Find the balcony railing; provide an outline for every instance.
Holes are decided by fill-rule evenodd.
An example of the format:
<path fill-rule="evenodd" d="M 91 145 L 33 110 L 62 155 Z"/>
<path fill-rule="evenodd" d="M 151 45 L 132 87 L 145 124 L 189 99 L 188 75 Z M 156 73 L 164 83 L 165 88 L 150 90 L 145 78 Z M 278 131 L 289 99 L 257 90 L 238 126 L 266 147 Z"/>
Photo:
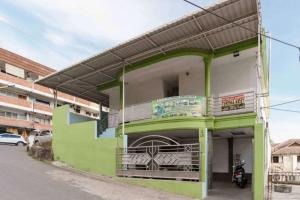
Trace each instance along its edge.
<path fill-rule="evenodd" d="M 247 92 L 245 93 L 241 93 L 217 97 L 208 98 L 200 96 L 183 96 L 159 99 L 151 102 L 147 102 L 139 104 L 131 105 L 125 108 L 125 122 L 131 122 L 148 119 L 156 119 L 173 117 L 180 116 L 200 117 L 207 116 L 220 116 L 237 114 L 246 113 L 256 112 L 257 107 L 256 96 L 255 92 Z M 109 127 L 117 127 L 122 121 L 122 109 L 120 112 L 116 111 L 110 112 L 109 117 Z M 206 105 L 208 105 L 208 109 L 206 109 Z"/>
<path fill-rule="evenodd" d="M 53 112 L 53 108 L 49 105 L 44 104 L 40 103 L 36 103 L 36 101 L 33 105 L 33 107 L 34 111 L 38 110 L 47 112 L 51 113 Z"/>
<path fill-rule="evenodd" d="M 26 90 L 30 91 L 34 90 L 34 92 L 46 94 L 49 97 L 53 98 L 54 96 L 52 89 L 45 87 L 41 85 L 36 84 L 32 82 L 19 77 L 16 77 L 6 73 L 0 72 L 0 80 L 6 81 L 13 85 L 18 85 L 22 87 L 23 88 L 21 89 L 26 88 Z M 95 108 L 96 106 L 92 103 L 81 98 L 72 96 L 58 91 L 58 98 L 62 98 L 72 102 L 79 103 L 87 106 L 91 106 Z"/>
<path fill-rule="evenodd" d="M 208 100 L 209 108 L 208 115 L 213 116 L 229 115 L 236 114 L 254 112 L 256 112 L 256 94 L 253 92 L 247 92 L 245 93 L 241 93 L 223 96 L 217 97 L 213 97 Z"/>
<path fill-rule="evenodd" d="M 32 103 L 26 100 L 13 97 L 8 96 L 4 96 L 0 95 L 0 102 L 1 102 L 17 106 L 20 106 L 28 109 L 32 109 Z"/>
<path fill-rule="evenodd" d="M 271 183 L 280 184 L 295 184 L 300 185 L 300 172 L 270 172 L 269 175 L 269 179 L 273 182 Z"/>

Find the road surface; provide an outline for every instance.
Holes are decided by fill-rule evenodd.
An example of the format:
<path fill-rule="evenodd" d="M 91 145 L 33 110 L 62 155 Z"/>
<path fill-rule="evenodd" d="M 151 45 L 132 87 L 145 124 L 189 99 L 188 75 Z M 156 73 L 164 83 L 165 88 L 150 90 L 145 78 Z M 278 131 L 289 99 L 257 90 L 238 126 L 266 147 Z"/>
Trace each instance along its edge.
<path fill-rule="evenodd" d="M 63 170 L 53 166 L 33 159 L 26 154 L 25 147 L 10 146 L 4 145 L 0 145 L 0 200 L 15 200 L 19 199 L 26 200 L 124 200 L 174 200 L 191 200 L 190 198 L 144 188 L 115 182 L 106 178 L 103 180 L 97 180 L 75 173 Z"/>
<path fill-rule="evenodd" d="M 18 199 L 27 200 L 93 200 L 99 200 L 103 199 L 98 196 L 82 191 L 75 187 L 66 183 L 54 179 L 49 176 L 49 172 L 56 170 L 55 168 L 50 165 L 34 160 L 25 154 L 25 147 L 20 147 L 4 145 L 0 145 L 0 188 L 1 200 L 14 200 Z"/>

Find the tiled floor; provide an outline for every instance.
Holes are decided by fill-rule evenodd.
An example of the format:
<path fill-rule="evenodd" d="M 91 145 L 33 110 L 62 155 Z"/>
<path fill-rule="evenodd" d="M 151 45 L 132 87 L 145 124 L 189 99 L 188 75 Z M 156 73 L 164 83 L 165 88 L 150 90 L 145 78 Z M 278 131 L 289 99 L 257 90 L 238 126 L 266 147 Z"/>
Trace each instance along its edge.
<path fill-rule="evenodd" d="M 251 185 L 249 185 L 245 188 L 238 188 L 235 184 L 231 183 L 223 182 L 214 182 L 213 185 L 213 189 L 210 189 L 208 193 L 208 197 L 204 200 L 251 200 L 252 198 Z"/>

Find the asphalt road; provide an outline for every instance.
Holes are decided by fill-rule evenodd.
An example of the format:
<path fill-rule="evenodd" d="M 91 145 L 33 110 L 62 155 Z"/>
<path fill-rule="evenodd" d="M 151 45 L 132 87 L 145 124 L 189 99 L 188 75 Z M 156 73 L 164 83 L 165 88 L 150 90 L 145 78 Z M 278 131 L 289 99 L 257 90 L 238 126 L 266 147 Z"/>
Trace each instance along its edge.
<path fill-rule="evenodd" d="M 25 147 L 21 147 L 4 145 L 0 145 L 0 200 L 15 200 L 19 199 L 26 200 L 101 200 L 103 198 L 81 190 L 70 182 L 62 181 L 53 178 L 48 174 L 59 169 L 52 166 L 33 159 L 27 156 L 25 151 Z"/>

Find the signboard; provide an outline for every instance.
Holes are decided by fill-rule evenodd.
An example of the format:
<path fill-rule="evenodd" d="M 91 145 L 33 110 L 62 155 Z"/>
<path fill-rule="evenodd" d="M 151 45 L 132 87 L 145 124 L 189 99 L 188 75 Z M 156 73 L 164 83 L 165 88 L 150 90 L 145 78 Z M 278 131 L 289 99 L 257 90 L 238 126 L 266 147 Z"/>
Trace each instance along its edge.
<path fill-rule="evenodd" d="M 222 101 L 222 105 L 221 110 L 224 111 L 230 111 L 234 110 L 245 109 L 245 98 L 244 94 L 240 94 L 242 95 L 237 95 L 231 96 L 221 97 Z"/>
<path fill-rule="evenodd" d="M 179 116 L 202 116 L 205 111 L 206 105 L 205 97 L 199 96 L 179 96 L 177 97 L 170 97 L 162 99 L 159 99 L 152 102 L 152 118 L 161 118 Z"/>

